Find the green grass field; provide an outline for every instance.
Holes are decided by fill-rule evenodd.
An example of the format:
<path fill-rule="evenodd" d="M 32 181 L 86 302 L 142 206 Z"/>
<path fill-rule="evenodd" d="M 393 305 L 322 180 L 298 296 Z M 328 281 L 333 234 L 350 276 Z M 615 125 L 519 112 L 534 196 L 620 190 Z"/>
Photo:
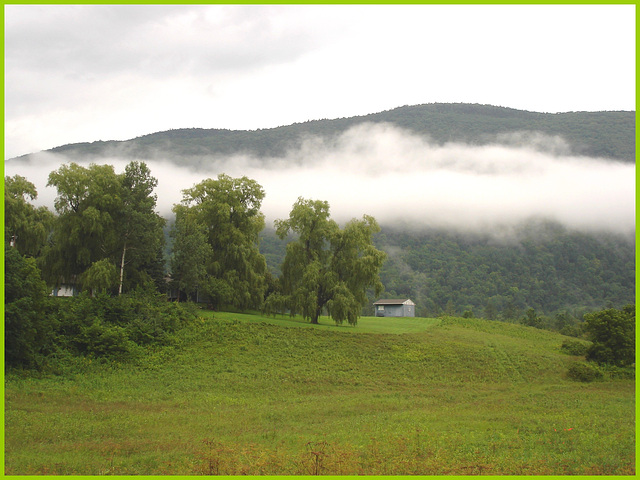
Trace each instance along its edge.
<path fill-rule="evenodd" d="M 199 323 L 180 332 L 175 345 L 147 351 L 132 365 L 84 363 L 58 377 L 32 378 L 11 375 L 5 378 L 5 474 L 150 474 L 296 475 L 405 474 L 440 475 L 493 474 L 595 474 L 630 475 L 635 473 L 635 381 L 611 380 L 583 384 L 566 379 L 567 366 L 579 359 L 560 353 L 563 336 L 522 326 L 481 320 L 362 318 L 357 327 L 335 326 L 325 317 L 317 327 L 296 318 L 205 312 Z"/>
<path fill-rule="evenodd" d="M 327 317 L 320 317 L 318 325 L 313 325 L 299 316 L 293 317 L 282 315 L 270 316 L 266 317 L 258 314 L 248 314 L 220 312 L 215 314 L 216 318 L 222 320 L 236 320 L 253 323 L 267 323 L 287 327 L 304 327 L 325 330 L 354 333 L 385 333 L 396 334 L 421 332 L 432 326 L 440 323 L 439 319 L 425 318 L 396 318 L 392 319 L 381 317 L 360 317 L 357 326 L 351 326 L 346 323 L 337 326 L 334 321 Z"/>

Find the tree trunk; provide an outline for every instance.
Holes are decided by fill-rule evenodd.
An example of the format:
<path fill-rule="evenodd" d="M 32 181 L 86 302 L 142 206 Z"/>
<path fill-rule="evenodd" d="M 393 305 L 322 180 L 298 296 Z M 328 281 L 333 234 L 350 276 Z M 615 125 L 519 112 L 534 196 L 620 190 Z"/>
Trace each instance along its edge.
<path fill-rule="evenodd" d="M 124 273 L 125 259 L 127 247 L 126 242 L 125 243 L 123 249 L 121 261 L 120 275 L 119 288 L 118 295 L 122 295 L 123 285 L 123 279 Z"/>
<path fill-rule="evenodd" d="M 323 287 L 319 284 L 317 292 L 317 302 L 315 311 L 313 317 L 311 321 L 312 324 L 319 324 L 319 317 L 326 302 L 324 299 L 324 291 Z"/>
<path fill-rule="evenodd" d="M 318 305 L 311 320 L 311 324 L 319 324 L 319 317 L 322 311 L 322 308 L 324 308 L 320 305 Z"/>

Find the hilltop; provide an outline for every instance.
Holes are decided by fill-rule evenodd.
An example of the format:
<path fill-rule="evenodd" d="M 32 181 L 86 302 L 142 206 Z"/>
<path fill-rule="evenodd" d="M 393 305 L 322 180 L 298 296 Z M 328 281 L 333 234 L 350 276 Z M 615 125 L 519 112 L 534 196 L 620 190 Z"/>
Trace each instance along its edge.
<path fill-rule="evenodd" d="M 495 143 L 513 143 L 536 134 L 560 137 L 570 145 L 572 154 L 606 158 L 628 162 L 635 162 L 635 112 L 572 112 L 555 114 L 531 112 L 496 106 L 472 104 L 441 104 L 437 103 L 402 107 L 378 113 L 347 118 L 316 120 L 273 128 L 249 131 L 218 129 L 186 128 L 154 133 L 125 141 L 101 141 L 65 145 L 54 148 L 48 152 L 63 154 L 71 159 L 94 159 L 117 156 L 121 158 L 154 159 L 160 155 L 182 165 L 198 166 L 217 157 L 238 154 L 246 154 L 262 159 L 282 156 L 309 137 L 335 138 L 350 128 L 363 123 L 387 123 L 424 137 L 435 143 L 460 142 L 476 145 Z M 18 157 L 23 160 L 36 161 L 37 153 Z"/>

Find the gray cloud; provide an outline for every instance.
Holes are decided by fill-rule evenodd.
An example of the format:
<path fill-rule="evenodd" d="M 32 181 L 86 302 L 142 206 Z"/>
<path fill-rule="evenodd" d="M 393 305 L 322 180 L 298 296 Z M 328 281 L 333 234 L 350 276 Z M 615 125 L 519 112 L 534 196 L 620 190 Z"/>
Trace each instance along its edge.
<path fill-rule="evenodd" d="M 291 64 L 326 41 L 327 37 L 340 39 L 340 19 L 309 29 L 309 19 L 327 17 L 313 5 L 292 9 L 279 6 L 49 5 L 7 5 L 6 10 L 5 37 L 5 92 L 6 158 L 71 142 L 132 137 L 151 131 L 191 125 L 228 127 L 231 112 L 249 119 L 246 109 L 253 109 L 257 100 L 250 95 L 271 98 L 273 85 L 266 80 L 254 82 L 257 77 L 285 64 Z"/>
<path fill-rule="evenodd" d="M 52 5 L 48 6 L 8 6 L 10 15 L 6 27 L 7 65 L 9 73 L 15 69 L 36 69 L 61 74 L 68 79 L 93 79 L 99 76 L 115 76 L 132 71 L 150 77 L 174 76 L 183 73 L 207 74 L 246 69 L 254 69 L 266 64 L 292 60 L 313 46 L 316 32 L 306 30 L 296 23 L 286 24 L 279 23 L 279 7 L 224 6 L 215 8 L 205 6 L 123 5 L 106 5 L 74 6 Z"/>
<path fill-rule="evenodd" d="M 314 119 L 362 115 L 403 105 L 436 102 L 463 102 L 499 105 L 542 112 L 633 109 L 635 96 L 635 26 L 633 5 L 129 5 L 5 5 L 5 158 L 75 142 L 132 138 L 149 132 L 186 127 L 249 129 L 274 127 Z"/>

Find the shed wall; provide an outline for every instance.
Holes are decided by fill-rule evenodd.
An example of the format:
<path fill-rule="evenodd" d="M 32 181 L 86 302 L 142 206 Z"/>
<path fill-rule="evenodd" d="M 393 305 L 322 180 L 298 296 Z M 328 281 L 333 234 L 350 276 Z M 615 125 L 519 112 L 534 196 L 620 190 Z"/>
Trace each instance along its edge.
<path fill-rule="evenodd" d="M 77 292 L 75 287 L 71 285 L 61 285 L 61 286 L 54 288 L 51 293 L 51 296 L 60 297 L 69 297 L 74 296 L 78 293 Z"/>
<path fill-rule="evenodd" d="M 415 307 L 412 305 L 384 305 L 384 310 L 380 310 L 378 305 L 376 309 L 376 316 L 383 317 L 415 317 Z"/>

